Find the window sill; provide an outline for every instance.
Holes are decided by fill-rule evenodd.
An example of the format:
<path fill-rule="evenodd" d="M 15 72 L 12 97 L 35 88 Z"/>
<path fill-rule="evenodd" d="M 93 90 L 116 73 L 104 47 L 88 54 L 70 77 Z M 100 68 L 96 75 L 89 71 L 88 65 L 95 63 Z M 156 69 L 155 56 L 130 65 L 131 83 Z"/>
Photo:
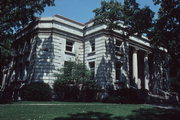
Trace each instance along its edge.
<path fill-rule="evenodd" d="M 75 53 L 69 51 L 65 51 L 65 54 L 75 56 Z"/>
<path fill-rule="evenodd" d="M 97 52 L 94 51 L 89 53 L 88 52 L 88 56 L 96 55 L 94 54 Z"/>

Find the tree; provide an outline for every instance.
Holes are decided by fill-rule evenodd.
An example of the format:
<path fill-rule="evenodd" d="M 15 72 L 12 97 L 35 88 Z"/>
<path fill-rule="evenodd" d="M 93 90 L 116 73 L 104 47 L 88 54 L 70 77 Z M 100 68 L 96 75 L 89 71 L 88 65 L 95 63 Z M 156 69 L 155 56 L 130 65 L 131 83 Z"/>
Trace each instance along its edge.
<path fill-rule="evenodd" d="M 180 92 L 179 88 L 180 86 L 180 33 L 179 35 L 180 27 L 180 1 L 178 0 L 153 0 L 155 4 L 156 5 L 160 5 L 160 8 L 158 13 L 158 17 L 155 21 L 153 18 L 154 14 L 154 12 L 148 8 L 150 7 L 145 6 L 144 8 L 139 8 L 138 3 L 134 0 L 124 0 L 124 4 L 119 3 L 115 0 L 110 0 L 109 2 L 103 1 L 102 0 L 101 7 L 94 10 L 95 14 L 95 18 L 94 20 L 95 24 L 103 24 L 107 25 L 110 30 L 119 29 L 121 29 L 125 31 L 124 35 L 126 36 L 124 37 L 128 37 L 131 35 L 136 35 L 141 36 L 144 32 L 151 41 L 151 45 L 156 48 L 163 47 L 167 49 L 167 51 L 171 58 L 170 61 L 171 66 L 170 69 L 170 74 L 172 78 L 172 84 L 176 90 Z M 122 29 L 121 25 L 125 26 Z"/>
<path fill-rule="evenodd" d="M 85 67 L 84 66 L 82 63 L 78 63 L 70 61 L 66 61 L 68 62 L 65 62 L 64 68 L 60 69 L 59 68 L 59 73 L 55 73 L 55 78 L 56 76 L 57 80 L 61 81 L 62 83 L 73 84 L 81 84 L 85 83 L 85 82 L 90 80 L 91 74 L 89 70 Z"/>
<path fill-rule="evenodd" d="M 55 76 L 57 78 L 53 86 L 54 88 L 54 90 L 57 96 L 57 99 L 62 100 L 82 100 L 82 95 L 91 96 L 94 94 L 88 94 L 89 92 L 94 90 L 95 88 L 94 89 L 96 82 L 95 84 L 95 80 L 92 80 L 91 77 L 91 73 L 82 63 L 78 63 L 70 61 L 66 62 L 65 63 L 64 68 L 60 69 L 59 68 L 59 73 L 56 73 Z"/>
<path fill-rule="evenodd" d="M 149 8 L 150 7 L 145 6 L 144 8 L 139 8 L 139 6 L 136 0 L 124 0 L 124 4 L 122 4 L 115 0 L 110 0 L 109 2 L 105 1 L 102 1 L 101 3 L 101 7 L 96 9 L 93 11 L 95 14 L 95 18 L 94 20 L 95 24 L 103 24 L 107 25 L 109 30 L 122 29 L 127 33 L 124 33 L 125 36 L 128 37 L 131 35 L 136 35 L 140 36 L 144 33 L 148 33 L 147 32 L 152 26 L 152 21 L 154 14 Z M 124 27 L 121 26 L 123 25 Z"/>
<path fill-rule="evenodd" d="M 153 46 L 159 47 L 163 47 L 167 49 L 167 51 L 170 56 L 170 76 L 172 80 L 172 83 L 174 90 L 180 93 L 180 51 L 180 9 L 180 1 L 178 0 L 153 0 L 155 4 L 156 5 L 160 5 L 160 8 L 158 12 L 158 17 L 155 21 L 152 29 L 148 35 L 148 36 L 151 41 Z"/>
<path fill-rule="evenodd" d="M 149 8 L 150 7 L 145 6 L 144 8 L 140 8 L 136 0 L 124 0 L 124 1 L 123 5 L 116 0 L 105 1 L 105 0 L 101 2 L 101 7 L 94 10 L 93 12 L 95 13 L 94 24 L 97 25 L 102 24 L 106 25 L 108 30 L 109 30 L 110 36 L 108 45 L 110 49 L 108 52 L 111 54 L 111 60 L 114 60 L 114 54 L 116 54 L 116 47 L 114 43 L 113 32 L 113 30 L 120 30 L 124 33 L 122 33 L 123 39 L 121 50 L 122 56 L 122 69 L 124 69 L 124 71 L 128 71 L 129 67 L 128 66 L 129 54 L 128 56 L 129 51 L 128 42 L 127 43 L 129 36 L 135 35 L 133 36 L 140 36 L 144 33 L 148 32 L 152 26 L 152 22 L 154 14 Z M 121 73 L 122 80 L 120 81 L 123 81 L 122 87 L 124 87 L 129 80 L 129 74 L 128 72 L 125 72 Z"/>
<path fill-rule="evenodd" d="M 4 74 L 3 70 L 6 68 L 7 70 L 9 66 L 8 65 L 11 60 L 12 56 L 12 49 L 11 45 L 12 43 L 16 38 L 16 33 L 24 28 L 31 22 L 35 21 L 37 17 L 36 16 L 36 15 L 41 14 L 44 10 L 45 6 L 50 6 L 54 5 L 54 0 L 0 0 L 0 58 L 1 56 L 0 63 L 0 81 L 1 83 Z"/>

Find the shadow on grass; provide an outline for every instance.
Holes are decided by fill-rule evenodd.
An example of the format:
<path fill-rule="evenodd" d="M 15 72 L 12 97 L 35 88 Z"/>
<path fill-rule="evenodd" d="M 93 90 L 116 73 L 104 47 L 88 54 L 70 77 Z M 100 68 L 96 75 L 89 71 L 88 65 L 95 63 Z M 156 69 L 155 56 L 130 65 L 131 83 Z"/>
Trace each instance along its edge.
<path fill-rule="evenodd" d="M 60 117 L 52 119 L 55 120 L 180 120 L 180 111 L 175 110 L 171 110 L 156 108 L 152 108 L 154 109 L 139 109 L 132 112 L 132 115 L 131 115 L 124 117 L 120 116 L 116 117 L 113 116 L 113 114 L 97 112 L 77 113 L 79 114 L 70 114 L 68 117 L 64 118 Z"/>

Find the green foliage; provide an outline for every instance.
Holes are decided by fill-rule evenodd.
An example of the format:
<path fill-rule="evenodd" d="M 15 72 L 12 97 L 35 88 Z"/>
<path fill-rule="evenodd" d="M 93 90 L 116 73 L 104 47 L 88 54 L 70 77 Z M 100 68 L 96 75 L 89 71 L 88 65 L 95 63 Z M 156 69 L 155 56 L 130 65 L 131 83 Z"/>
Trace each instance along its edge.
<path fill-rule="evenodd" d="M 8 86 L 4 91 L 0 91 L 0 104 L 5 104 L 13 102 L 12 101 L 13 87 L 12 86 Z"/>
<path fill-rule="evenodd" d="M 91 91 L 95 91 L 96 85 L 95 81 L 91 79 L 91 72 L 87 69 L 85 65 L 81 63 L 71 62 L 73 61 L 69 61 L 65 63 L 65 67 L 59 70 L 59 73 L 56 73 L 55 76 L 57 79 L 53 86 L 55 94 L 56 93 L 58 101 L 59 100 L 66 100 L 71 101 L 84 100 L 91 95 L 92 96 L 94 96 L 95 93 Z"/>
<path fill-rule="evenodd" d="M 29 0 L 1 0 L 0 3 L 0 46 L 4 48 L 6 48 L 5 41 L 9 41 L 7 40 L 13 41 L 14 37 L 15 37 L 14 35 L 17 31 L 22 29 L 30 23 L 36 19 L 35 15 L 40 14 L 44 11 L 44 7 L 46 6 L 50 6 L 54 5 L 54 0 L 39 0 L 35 1 Z"/>
<path fill-rule="evenodd" d="M 115 96 L 109 96 L 103 99 L 102 100 L 103 103 L 120 103 L 120 98 Z"/>
<path fill-rule="evenodd" d="M 130 104 L 141 104 L 149 102 L 147 98 L 148 98 L 148 91 L 144 89 L 140 89 L 126 88 L 121 88 L 123 89 L 111 90 L 111 92 L 109 91 L 111 94 L 109 94 L 109 96 L 104 98 L 102 101 L 102 102 L 109 103 L 115 103 Z M 135 98 L 137 99 L 134 99 Z"/>
<path fill-rule="evenodd" d="M 167 49 L 168 53 L 171 57 L 170 64 L 170 75 L 172 78 L 172 85 L 175 87 L 176 91 L 180 91 L 176 89 L 180 87 L 179 85 L 180 81 L 180 74 L 179 76 L 180 70 L 180 33 L 179 35 L 180 27 L 180 1 L 178 0 L 153 0 L 155 4 L 156 5 L 160 5 L 160 8 L 158 14 L 158 19 L 154 20 L 153 21 L 154 12 L 153 12 L 146 6 L 143 8 L 139 8 L 139 6 L 136 0 L 124 0 L 124 3 L 122 4 L 115 0 L 112 0 L 108 1 L 102 1 L 101 3 L 101 7 L 94 10 L 95 16 L 95 20 L 94 18 L 95 25 L 99 24 L 103 24 L 107 25 L 110 30 L 118 29 L 122 29 L 128 33 L 124 33 L 125 37 L 129 37 L 131 35 L 136 35 L 140 36 L 144 33 L 147 34 L 148 38 L 151 40 L 152 46 L 156 48 L 161 47 L 163 47 Z M 123 29 L 120 25 L 124 25 Z"/>
<path fill-rule="evenodd" d="M 30 84 L 25 86 L 22 94 L 23 100 L 34 101 L 47 101 L 52 99 L 52 90 L 48 84 L 41 82 L 32 82 L 34 83 L 30 83 Z"/>
<path fill-rule="evenodd" d="M 87 82 L 90 81 L 90 76 L 91 76 L 90 72 L 86 67 L 86 66 L 81 63 L 71 62 L 73 61 L 68 61 L 67 63 L 66 61 L 65 67 L 59 70 L 59 73 L 55 74 L 55 76 L 57 79 L 57 81 L 61 81 L 62 84 L 82 84 Z"/>
<path fill-rule="evenodd" d="M 172 90 L 178 93 L 179 96 L 178 96 L 180 99 L 180 70 L 179 68 L 175 76 L 170 78 L 172 79 L 171 80 Z"/>
<path fill-rule="evenodd" d="M 166 48 L 171 58 L 170 61 L 170 74 L 172 81 L 173 89 L 177 91 L 176 92 L 180 91 L 180 90 L 177 90 L 180 86 L 180 74 L 179 76 L 180 70 L 180 33 L 179 35 L 180 27 L 180 1 L 178 0 L 154 0 L 155 4 L 160 5 L 160 8 L 158 12 L 158 18 L 154 23 L 153 27 L 151 31 L 148 35 L 148 36 L 151 40 L 153 45 L 156 47 L 162 47 Z"/>
<path fill-rule="evenodd" d="M 11 60 L 13 51 L 12 52 L 12 47 L 11 45 L 16 38 L 16 36 L 17 32 L 23 29 L 31 22 L 35 21 L 36 19 L 35 15 L 41 14 L 46 6 L 53 6 L 54 4 L 54 0 L 0 0 L 0 59 L 0 82 L 2 81 L 3 75 L 2 70 L 5 68 L 9 67 L 8 65 Z"/>
<path fill-rule="evenodd" d="M 95 20 L 94 18 L 95 25 L 100 24 L 105 24 L 110 30 L 117 29 L 123 29 L 129 32 L 125 35 L 128 37 L 128 36 L 136 34 L 137 35 L 142 35 L 142 34 L 147 32 L 152 26 L 152 19 L 154 15 L 154 14 L 147 6 L 143 8 L 139 8 L 139 6 L 136 0 L 125 0 L 124 3 L 125 4 L 122 4 L 115 0 L 112 0 L 108 1 L 102 1 L 101 3 L 101 7 L 96 9 L 93 11 L 95 14 Z M 121 25 L 125 26 L 124 29 Z"/>
<path fill-rule="evenodd" d="M 180 55 L 180 37 L 179 33 L 180 29 L 180 14 L 179 16 L 180 10 L 180 1 L 178 0 L 154 0 L 155 2 L 155 4 L 159 4 L 160 6 L 160 8 L 158 12 L 158 18 L 155 22 L 152 30 L 149 34 L 149 37 L 152 41 L 153 45 L 160 46 L 162 46 L 166 48 L 173 59 L 176 60 L 174 59 L 178 60 Z"/>
<path fill-rule="evenodd" d="M 50 6 L 54 5 L 54 0 L 39 0 L 35 1 L 31 0 L 1 0 L 0 3 L 0 35 L 1 41 L 5 37 L 11 37 L 12 33 L 13 35 L 15 31 L 20 29 L 23 28 L 30 22 L 34 20 L 35 20 L 35 14 L 40 14 L 44 11 L 44 7 L 46 6 Z"/>
<path fill-rule="evenodd" d="M 121 10 L 122 8 L 120 7 L 122 7 L 120 3 L 116 1 L 111 0 L 110 2 L 103 1 L 101 2 L 101 6 L 100 8 L 96 8 L 96 9 L 92 11 L 95 13 L 95 21 L 94 19 L 95 24 L 103 24 L 107 25 L 109 29 L 115 29 L 119 27 L 118 24 L 119 24 L 119 20 L 121 17 L 121 13 L 122 15 Z"/>

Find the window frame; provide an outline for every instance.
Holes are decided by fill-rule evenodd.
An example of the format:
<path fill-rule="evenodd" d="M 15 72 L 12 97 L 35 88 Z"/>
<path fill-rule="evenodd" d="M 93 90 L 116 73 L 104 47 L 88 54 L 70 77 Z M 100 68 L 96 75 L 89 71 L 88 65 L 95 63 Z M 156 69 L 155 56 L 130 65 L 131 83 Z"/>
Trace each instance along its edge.
<path fill-rule="evenodd" d="M 66 40 L 66 42 L 65 51 L 69 52 L 73 52 L 74 50 L 74 41 L 68 40 Z M 70 48 L 70 50 L 67 49 Z M 69 43 L 71 44 L 68 44 Z"/>
<path fill-rule="evenodd" d="M 95 40 L 90 40 L 90 52 L 95 52 L 96 48 L 95 50 Z"/>

